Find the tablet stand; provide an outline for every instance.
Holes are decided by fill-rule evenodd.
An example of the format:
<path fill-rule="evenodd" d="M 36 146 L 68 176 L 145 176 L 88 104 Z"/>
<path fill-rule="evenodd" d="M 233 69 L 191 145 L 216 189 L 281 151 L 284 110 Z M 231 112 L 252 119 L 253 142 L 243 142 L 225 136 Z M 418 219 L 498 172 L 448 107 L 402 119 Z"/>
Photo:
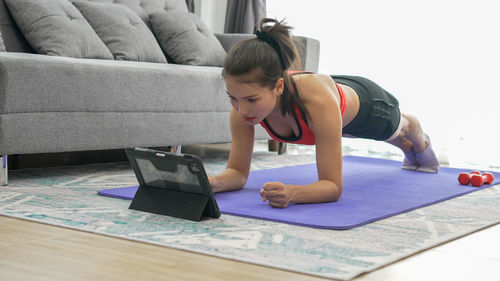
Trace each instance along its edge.
<path fill-rule="evenodd" d="M 140 185 L 135 195 L 129 208 L 136 210 L 186 219 L 196 221 L 200 221 L 204 216 L 208 216 L 208 206 L 209 196 L 202 194 L 183 192 L 161 188 Z"/>

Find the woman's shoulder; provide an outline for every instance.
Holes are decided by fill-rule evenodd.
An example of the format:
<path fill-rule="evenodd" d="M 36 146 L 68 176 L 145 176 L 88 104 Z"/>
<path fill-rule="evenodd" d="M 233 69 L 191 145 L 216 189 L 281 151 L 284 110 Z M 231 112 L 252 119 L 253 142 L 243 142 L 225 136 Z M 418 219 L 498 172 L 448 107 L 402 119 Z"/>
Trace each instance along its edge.
<path fill-rule="evenodd" d="M 296 84 L 298 93 L 301 99 L 305 102 L 312 100 L 327 98 L 332 96 L 332 92 L 335 92 L 336 88 L 333 80 L 330 76 L 325 74 L 314 73 L 312 74 L 295 74 L 292 78 Z"/>
<path fill-rule="evenodd" d="M 325 74 L 315 73 L 297 73 L 293 75 L 292 74 L 292 78 L 295 82 L 295 83 L 299 84 L 303 87 L 313 88 L 322 87 L 328 87 L 335 84 L 331 76 Z"/>

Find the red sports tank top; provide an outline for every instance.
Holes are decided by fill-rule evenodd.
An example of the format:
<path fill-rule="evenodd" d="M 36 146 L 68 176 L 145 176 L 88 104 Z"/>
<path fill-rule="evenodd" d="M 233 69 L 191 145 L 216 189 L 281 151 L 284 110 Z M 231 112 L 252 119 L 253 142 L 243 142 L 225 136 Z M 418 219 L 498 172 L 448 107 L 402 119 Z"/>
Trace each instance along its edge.
<path fill-rule="evenodd" d="M 285 137 L 277 135 L 267 123 L 265 119 L 259 123 L 268 133 L 274 140 L 285 143 L 289 143 L 311 145 L 315 145 L 315 136 L 313 132 L 308 125 L 305 115 L 300 110 L 296 105 L 294 109 L 297 117 L 295 118 L 299 131 L 298 136 Z M 347 103 L 345 95 L 342 89 L 339 84 L 334 81 L 339 93 L 340 101 L 340 108 L 342 117 L 347 107 Z M 297 89 L 295 84 L 292 79 L 293 93 L 291 94 L 297 94 Z M 290 70 L 289 74 L 305 73 L 307 72 L 291 71 Z"/>

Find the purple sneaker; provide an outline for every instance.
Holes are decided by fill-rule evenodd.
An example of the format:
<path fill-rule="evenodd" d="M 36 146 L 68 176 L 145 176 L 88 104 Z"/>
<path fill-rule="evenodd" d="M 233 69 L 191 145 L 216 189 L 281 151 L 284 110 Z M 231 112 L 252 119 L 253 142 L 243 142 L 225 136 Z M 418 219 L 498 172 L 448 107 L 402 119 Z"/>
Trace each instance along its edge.
<path fill-rule="evenodd" d="M 436 156 L 436 155 L 432 149 L 431 143 L 429 137 L 425 134 L 426 140 L 427 140 L 429 144 L 428 146 L 423 152 L 419 153 L 415 153 L 416 159 L 420 166 L 417 170 L 417 171 L 427 173 L 437 173 L 439 168 L 439 162 Z"/>
<path fill-rule="evenodd" d="M 419 164 L 416 159 L 415 151 L 412 149 L 409 153 L 405 153 L 405 155 L 403 163 L 401 167 L 402 169 L 407 170 L 414 171 L 418 169 L 419 168 Z"/>

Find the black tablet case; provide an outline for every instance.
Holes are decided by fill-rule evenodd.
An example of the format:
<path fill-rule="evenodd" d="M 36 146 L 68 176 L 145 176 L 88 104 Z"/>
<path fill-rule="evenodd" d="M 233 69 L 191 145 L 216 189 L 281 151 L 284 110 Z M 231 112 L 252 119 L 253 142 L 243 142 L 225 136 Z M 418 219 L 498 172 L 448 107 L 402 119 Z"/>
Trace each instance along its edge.
<path fill-rule="evenodd" d="M 217 205 L 201 160 L 194 155 L 184 154 L 176 154 L 156 150 L 139 148 L 129 148 L 125 150 L 139 183 L 139 187 L 135 195 L 129 208 L 152 213 L 166 215 L 195 221 L 199 221 L 206 217 L 212 217 L 216 218 L 220 217 L 220 212 Z"/>

